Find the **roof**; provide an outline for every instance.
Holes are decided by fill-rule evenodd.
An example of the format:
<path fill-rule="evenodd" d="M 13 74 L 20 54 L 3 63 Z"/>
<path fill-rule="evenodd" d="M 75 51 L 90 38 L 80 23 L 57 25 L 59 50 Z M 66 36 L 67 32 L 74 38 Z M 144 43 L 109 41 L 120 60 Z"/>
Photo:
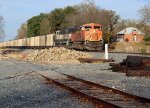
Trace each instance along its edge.
<path fill-rule="evenodd" d="M 126 28 L 116 34 L 130 34 L 134 31 L 137 31 L 139 35 L 140 34 L 145 34 L 143 32 L 138 30 L 137 28 L 130 27 Z"/>

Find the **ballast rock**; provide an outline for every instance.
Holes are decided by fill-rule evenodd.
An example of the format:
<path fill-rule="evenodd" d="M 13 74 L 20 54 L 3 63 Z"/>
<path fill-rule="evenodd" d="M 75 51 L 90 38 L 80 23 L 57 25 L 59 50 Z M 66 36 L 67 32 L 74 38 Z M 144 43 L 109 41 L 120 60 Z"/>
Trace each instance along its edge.
<path fill-rule="evenodd" d="M 77 60 L 79 58 L 89 58 L 93 56 L 87 53 L 73 50 L 71 50 L 64 48 L 59 48 L 55 47 L 53 48 L 38 50 L 37 50 L 30 54 L 28 54 L 26 58 L 25 59 L 25 60 L 32 61 L 45 61 L 60 60 Z"/>

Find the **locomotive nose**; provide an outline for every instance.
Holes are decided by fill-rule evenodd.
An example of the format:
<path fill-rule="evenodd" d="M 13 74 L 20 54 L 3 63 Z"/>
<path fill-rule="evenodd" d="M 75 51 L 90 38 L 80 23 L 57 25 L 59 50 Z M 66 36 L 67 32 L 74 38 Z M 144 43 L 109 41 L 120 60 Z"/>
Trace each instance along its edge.
<path fill-rule="evenodd" d="M 100 41 L 101 39 L 101 34 L 99 33 L 93 33 L 90 38 L 90 41 Z"/>

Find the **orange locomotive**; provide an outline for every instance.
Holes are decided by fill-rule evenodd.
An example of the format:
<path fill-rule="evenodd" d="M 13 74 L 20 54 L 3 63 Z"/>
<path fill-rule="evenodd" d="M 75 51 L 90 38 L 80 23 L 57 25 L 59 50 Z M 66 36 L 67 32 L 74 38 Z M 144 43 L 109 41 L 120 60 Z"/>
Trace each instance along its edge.
<path fill-rule="evenodd" d="M 75 49 L 80 49 L 85 50 L 83 49 L 90 50 L 102 50 L 102 41 L 103 43 L 102 34 L 102 28 L 101 30 L 102 26 L 100 24 L 90 23 L 89 24 L 85 24 L 80 27 L 80 30 L 73 33 L 71 33 L 71 37 L 67 44 L 67 46 Z"/>

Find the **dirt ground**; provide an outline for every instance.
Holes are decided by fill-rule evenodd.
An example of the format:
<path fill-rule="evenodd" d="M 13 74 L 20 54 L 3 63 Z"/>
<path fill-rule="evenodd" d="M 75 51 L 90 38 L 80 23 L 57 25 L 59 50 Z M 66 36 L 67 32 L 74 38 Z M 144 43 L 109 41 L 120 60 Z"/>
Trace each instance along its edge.
<path fill-rule="evenodd" d="M 116 52 L 124 52 L 139 53 L 150 53 L 150 44 L 142 42 L 116 42 L 112 44 L 111 45 L 110 47 L 112 48 L 109 50 Z"/>

